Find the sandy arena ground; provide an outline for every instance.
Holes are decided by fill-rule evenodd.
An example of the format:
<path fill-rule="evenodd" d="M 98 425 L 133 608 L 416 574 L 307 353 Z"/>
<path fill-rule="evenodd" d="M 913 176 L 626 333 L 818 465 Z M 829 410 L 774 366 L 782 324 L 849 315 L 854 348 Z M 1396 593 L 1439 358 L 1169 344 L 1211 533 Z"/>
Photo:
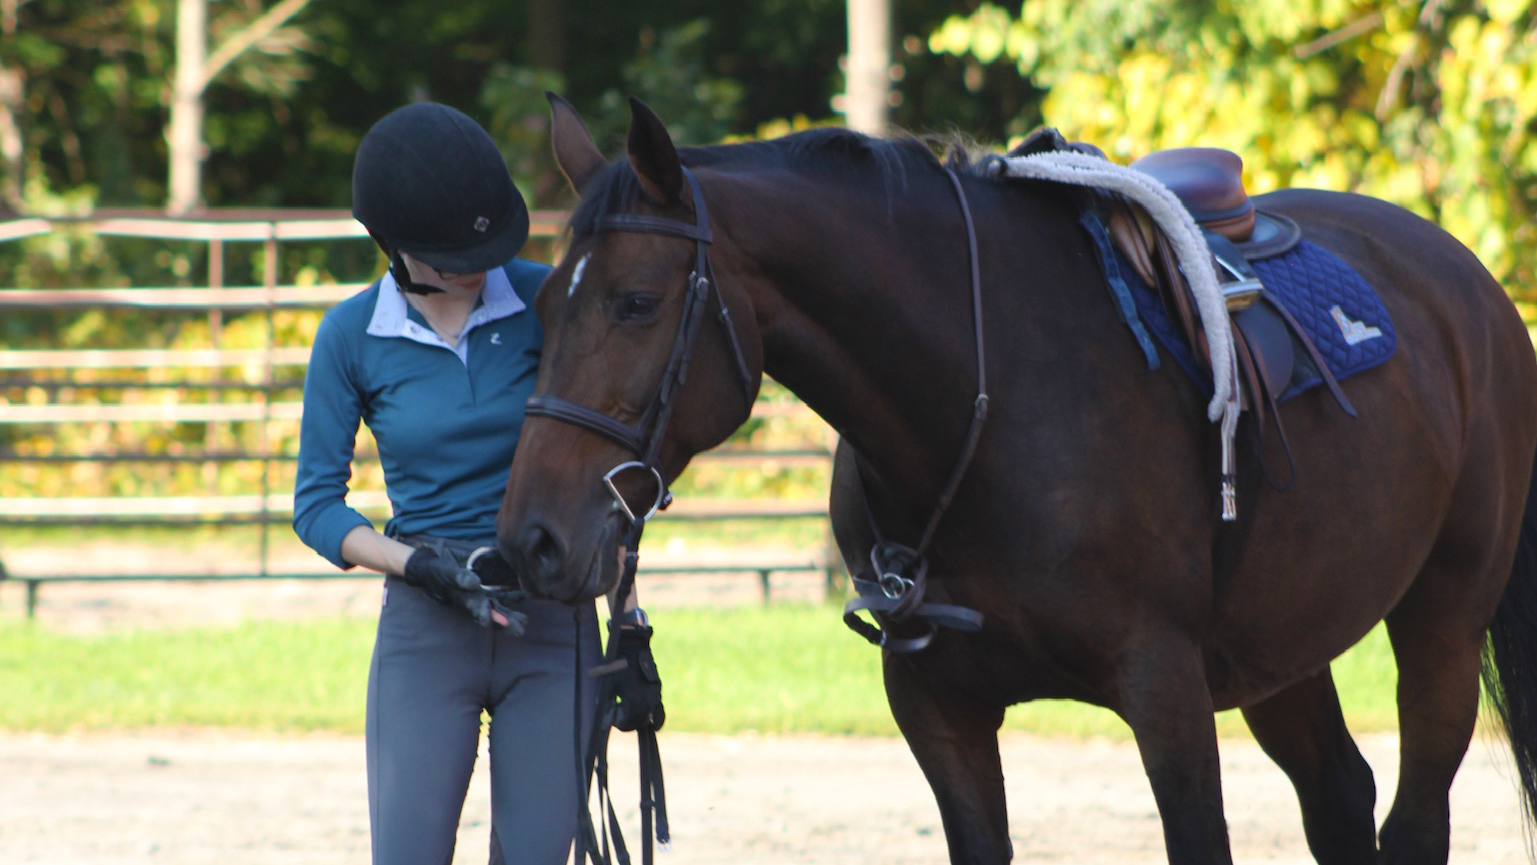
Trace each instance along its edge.
<path fill-rule="evenodd" d="M 362 742 L 357 737 L 274 737 L 192 729 L 178 734 L 0 735 L 0 863 L 7 865 L 203 865 L 324 865 L 367 862 L 368 836 Z M 783 863 L 941 863 L 946 859 L 943 835 L 929 789 L 901 740 L 689 735 L 664 732 L 661 738 L 675 845 L 657 860 L 664 865 Z M 1165 862 L 1156 810 L 1132 745 L 1105 741 L 1073 742 L 1011 735 L 1002 743 L 1016 860 L 1106 865 Z M 138 624 L 174 624 L 187 616 L 223 618 L 365 610 L 377 600 L 377 583 L 351 580 L 295 587 L 186 584 L 171 592 L 145 592 L 146 586 L 49 586 L 39 616 L 53 626 L 88 631 Z M 1224 786 L 1235 859 L 1241 863 L 1308 863 L 1295 800 L 1284 776 L 1248 741 L 1223 741 Z M 1453 790 L 1454 865 L 1511 865 L 1528 862 L 1515 789 L 1503 742 L 1476 739 Z M 486 861 L 488 802 L 484 776 L 476 775 L 464 815 L 456 864 Z M 633 847 L 636 831 L 633 739 L 616 733 L 613 748 L 618 800 Z M 1378 775 L 1379 820 L 1389 801 L 1396 772 L 1396 739 L 1376 734 L 1359 742 Z M 20 587 L 0 587 L 0 615 L 17 615 Z M 755 582 L 737 577 L 742 598 L 753 598 Z"/>

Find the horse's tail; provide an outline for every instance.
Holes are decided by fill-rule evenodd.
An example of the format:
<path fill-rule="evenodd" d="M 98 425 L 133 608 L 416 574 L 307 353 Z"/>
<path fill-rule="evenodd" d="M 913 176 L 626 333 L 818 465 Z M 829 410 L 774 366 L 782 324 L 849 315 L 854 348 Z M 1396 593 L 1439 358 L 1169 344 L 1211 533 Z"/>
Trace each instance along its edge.
<path fill-rule="evenodd" d="M 1512 747 L 1526 810 L 1533 822 L 1537 824 L 1537 465 L 1534 465 L 1532 483 L 1529 489 L 1520 528 L 1517 551 L 1510 578 L 1497 610 L 1482 657 L 1482 676 L 1489 703 L 1501 720 Z"/>

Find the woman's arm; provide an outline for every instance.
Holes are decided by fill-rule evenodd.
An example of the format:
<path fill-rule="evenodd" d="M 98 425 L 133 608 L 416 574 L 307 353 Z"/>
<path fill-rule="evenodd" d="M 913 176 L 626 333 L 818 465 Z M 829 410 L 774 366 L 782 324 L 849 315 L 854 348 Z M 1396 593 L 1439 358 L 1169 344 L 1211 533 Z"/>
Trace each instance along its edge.
<path fill-rule="evenodd" d="M 383 535 L 370 525 L 361 525 L 354 528 L 345 535 L 341 544 L 342 557 L 349 562 L 379 572 L 398 576 L 403 575 L 406 561 L 414 551 L 413 547 Z"/>

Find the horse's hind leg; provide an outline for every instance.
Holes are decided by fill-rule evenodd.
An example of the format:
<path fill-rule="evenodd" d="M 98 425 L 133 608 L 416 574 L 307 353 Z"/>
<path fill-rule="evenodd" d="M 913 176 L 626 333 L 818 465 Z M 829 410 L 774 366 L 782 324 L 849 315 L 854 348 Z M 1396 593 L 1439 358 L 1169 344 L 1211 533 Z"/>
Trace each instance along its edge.
<path fill-rule="evenodd" d="M 1001 706 L 982 705 L 944 685 L 945 677 L 922 667 L 938 658 L 887 654 L 884 665 L 885 686 L 893 715 L 936 796 L 952 863 L 1005 864 L 1013 857 L 1007 821 L 1006 795 L 996 734 L 1005 713 Z M 937 646 L 925 651 L 934 654 Z"/>
<path fill-rule="evenodd" d="M 1258 704 L 1243 709 L 1243 715 L 1260 746 L 1288 776 L 1298 794 L 1308 846 L 1319 865 L 1356 865 L 1375 861 L 1376 851 L 1374 812 L 1375 786 L 1371 769 L 1358 750 L 1345 725 L 1331 673 L 1327 667 L 1322 672 L 1294 684 Z"/>
<path fill-rule="evenodd" d="M 1400 771 L 1394 803 L 1380 833 L 1380 863 L 1395 865 L 1430 863 L 1442 865 L 1448 861 L 1450 834 L 1449 789 L 1471 739 L 1477 718 L 1482 630 L 1455 618 L 1447 622 L 1444 607 L 1412 593 L 1386 620 L 1399 671 L 1397 695 L 1400 732 Z"/>

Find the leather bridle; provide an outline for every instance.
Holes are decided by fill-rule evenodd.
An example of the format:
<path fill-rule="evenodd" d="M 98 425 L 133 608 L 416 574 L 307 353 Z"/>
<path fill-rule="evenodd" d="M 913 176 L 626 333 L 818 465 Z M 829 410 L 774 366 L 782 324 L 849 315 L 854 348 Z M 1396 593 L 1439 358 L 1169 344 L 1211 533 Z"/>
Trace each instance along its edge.
<path fill-rule="evenodd" d="M 599 478 L 614 500 L 613 511 L 624 514 L 629 524 L 623 543 L 626 558 L 611 608 L 622 611 L 633 586 L 638 563 L 638 548 L 645 523 L 672 500 L 660 464 L 661 448 L 678 393 L 685 384 L 692 353 L 712 299 L 731 352 L 748 411 L 755 400 L 755 378 L 748 366 L 728 308 L 715 282 L 708 251 L 712 240 L 707 207 L 698 181 L 686 167 L 681 170 L 691 189 L 695 213 L 695 222 L 641 214 L 614 214 L 601 219 L 598 231 L 622 231 L 673 236 L 695 241 L 695 260 L 684 299 L 679 327 L 656 394 L 636 424 L 626 424 L 584 405 L 550 394 L 535 395 L 526 402 L 525 415 L 555 419 L 608 439 L 637 458 L 617 464 Z M 585 792 L 587 778 L 597 778 L 600 802 L 606 805 L 609 820 L 602 822 L 601 845 L 583 794 L 579 807 L 581 858 L 608 864 L 610 832 L 620 863 L 629 862 L 608 792 L 606 751 L 608 731 L 612 723 L 612 678 L 604 677 L 606 693 L 598 703 L 611 709 L 598 712 L 586 742 L 578 741 L 579 767 Z M 666 849 L 670 841 L 655 728 L 636 729 L 640 749 L 642 862 L 652 863 L 653 819 L 655 839 Z M 614 482 L 616 476 L 630 469 L 649 473 L 656 484 L 656 498 L 644 513 L 639 513 L 626 501 Z M 603 677 L 625 663 L 617 657 L 617 640 L 610 639 L 603 663 L 585 674 Z M 578 703 L 576 717 L 582 717 Z"/>
<path fill-rule="evenodd" d="M 599 478 L 615 500 L 615 509 L 625 514 L 638 541 L 638 528 L 671 500 L 660 464 L 660 452 L 676 398 L 686 380 L 692 352 L 704 320 L 707 305 L 713 300 L 718 308 L 716 316 L 727 339 L 748 409 L 754 401 L 754 376 L 748 367 L 728 307 L 715 282 L 708 251 L 712 240 L 707 207 L 697 179 L 686 167 L 681 170 L 691 189 L 695 212 L 695 222 L 641 214 L 612 214 L 599 221 L 599 231 L 621 231 L 667 235 L 695 241 L 695 266 L 689 277 L 679 328 L 656 395 L 635 425 L 626 424 L 596 410 L 552 394 L 538 394 L 527 400 L 525 415 L 552 418 L 578 427 L 610 440 L 638 458 L 618 464 Z M 628 469 L 651 473 L 658 492 L 650 508 L 642 515 L 633 510 L 616 488 L 613 478 Z"/>

